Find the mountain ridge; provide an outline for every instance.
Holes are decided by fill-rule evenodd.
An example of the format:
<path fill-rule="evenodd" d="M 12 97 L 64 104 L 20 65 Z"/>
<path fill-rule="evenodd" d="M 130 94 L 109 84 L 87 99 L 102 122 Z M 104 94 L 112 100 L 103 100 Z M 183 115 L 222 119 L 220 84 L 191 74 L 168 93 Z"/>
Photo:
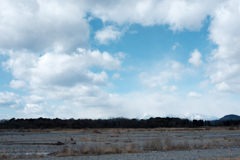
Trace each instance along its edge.
<path fill-rule="evenodd" d="M 233 114 L 228 114 L 230 115 L 226 115 L 218 120 L 218 121 L 222 121 L 235 120 L 240 120 L 240 116 Z"/>
<path fill-rule="evenodd" d="M 174 118 L 179 118 L 184 119 L 195 120 L 193 119 L 198 120 L 207 120 L 211 121 L 213 120 L 217 120 L 220 118 L 212 116 L 208 116 L 197 113 L 183 113 L 185 114 L 172 115 L 174 114 L 165 116 L 167 117 Z M 135 118 L 139 120 L 143 119 L 145 120 L 151 118 L 151 117 L 155 118 L 158 116 L 154 116 L 146 113 L 144 114 L 142 114 Z"/>

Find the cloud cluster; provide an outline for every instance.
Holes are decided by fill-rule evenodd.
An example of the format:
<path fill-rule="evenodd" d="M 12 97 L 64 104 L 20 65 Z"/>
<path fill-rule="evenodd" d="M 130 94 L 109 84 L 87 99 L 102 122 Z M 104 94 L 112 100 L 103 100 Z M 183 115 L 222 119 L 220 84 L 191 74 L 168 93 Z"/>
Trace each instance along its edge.
<path fill-rule="evenodd" d="M 178 43 L 176 43 L 172 46 L 172 50 L 176 51 L 175 50 L 176 48 L 180 46 L 183 46 Z"/>
<path fill-rule="evenodd" d="M 106 27 L 101 30 L 97 31 L 95 36 L 94 39 L 95 39 L 100 43 L 98 44 L 102 44 L 106 45 L 109 44 L 110 41 L 115 41 L 119 39 L 121 39 L 119 38 L 123 35 L 123 31 L 119 31 L 116 27 L 112 26 L 107 26 L 109 27 Z"/>
<path fill-rule="evenodd" d="M 134 116 L 135 111 L 153 113 L 157 110 L 159 115 L 163 115 L 173 109 L 178 110 L 191 110 L 193 105 L 200 108 L 204 106 L 213 106 L 210 110 L 223 107 L 228 101 L 215 102 L 216 98 L 202 100 L 202 95 L 192 91 L 183 98 L 179 95 L 175 97 L 167 93 L 179 89 L 174 83 L 190 70 L 182 64 L 172 60 L 166 69 L 156 73 L 142 72 L 139 77 L 142 83 L 150 88 L 160 87 L 165 93 L 160 92 L 148 93 L 144 92 L 121 95 L 107 93 L 101 87 L 108 86 L 108 71 L 121 69 L 122 60 L 127 54 L 120 52 L 114 55 L 96 50 L 89 50 L 90 28 L 89 21 L 92 17 L 101 19 L 105 27 L 96 32 L 94 39 L 101 45 L 107 45 L 120 39 L 125 31 L 118 28 L 135 24 L 143 26 L 166 25 L 176 33 L 184 30 L 199 31 L 207 17 L 210 16 L 209 39 L 219 46 L 211 54 L 205 65 L 208 78 L 218 92 L 240 93 L 240 34 L 239 30 L 240 4 L 238 0 L 204 0 L 200 1 L 194 0 L 190 1 L 186 0 L 152 0 L 148 1 L 142 0 L 98 1 L 94 0 L 86 1 L 78 1 L 72 0 L 66 1 L 44 0 L 22 1 L 12 0 L 10 1 L 0 1 L 0 53 L 8 57 L 6 61 L 2 63 L 4 69 L 12 74 L 13 78 L 9 83 L 9 87 L 23 91 L 28 94 L 23 96 L 10 92 L 0 93 L 0 108 L 21 108 L 17 113 L 25 116 L 80 117 L 103 117 L 121 115 Z M 201 59 L 201 53 L 195 49 L 188 62 L 199 68 L 203 63 Z M 117 79 L 121 76 L 116 72 L 111 79 Z M 208 80 L 202 82 L 201 86 L 206 87 Z M 234 101 L 232 110 L 236 109 L 238 105 Z M 173 50 L 180 45 L 176 43 Z M 107 114 L 104 108 L 108 108 Z M 174 104 L 179 104 L 178 108 Z"/>
<path fill-rule="evenodd" d="M 202 56 L 200 52 L 196 49 L 191 53 L 191 58 L 187 61 L 193 65 L 198 68 L 199 67 L 203 64 L 203 60 L 202 62 L 201 57 Z"/>
<path fill-rule="evenodd" d="M 115 80 L 120 78 L 120 74 L 118 73 L 114 73 L 112 77 L 112 79 L 114 79 Z"/>
<path fill-rule="evenodd" d="M 165 70 L 161 71 L 158 73 L 154 72 L 154 74 L 152 75 L 150 75 L 146 72 L 141 72 L 139 76 L 140 79 L 142 83 L 150 88 L 154 88 L 159 87 L 164 91 L 168 91 L 172 92 L 178 89 L 178 87 L 174 85 L 169 86 L 169 82 L 171 84 L 170 82 L 174 83 L 174 81 L 180 80 L 182 75 L 190 70 L 188 68 L 184 68 L 184 66 L 182 63 L 175 61 L 169 61 L 171 62 L 164 65 L 167 66 Z"/>
<path fill-rule="evenodd" d="M 201 98 L 202 96 L 202 94 L 195 92 L 189 92 L 187 96 L 189 98 Z"/>
<path fill-rule="evenodd" d="M 100 51 L 96 50 L 93 51 L 80 48 L 74 53 L 68 54 L 57 52 L 48 52 L 42 55 L 37 55 L 37 54 L 25 51 L 4 51 L 4 54 L 10 58 L 7 61 L 3 63 L 4 68 L 12 74 L 14 79 L 10 83 L 10 87 L 22 90 L 29 93 L 29 95 L 23 97 L 17 96 L 26 104 L 22 106 L 23 110 L 18 110 L 17 113 L 21 115 L 32 115 L 33 117 L 42 116 L 57 116 L 57 114 L 52 114 L 52 111 L 47 108 L 56 107 L 56 103 L 48 103 L 55 100 L 59 105 L 60 103 L 59 109 L 72 106 L 76 106 L 80 108 L 84 108 L 84 110 L 89 107 L 99 106 L 103 106 L 107 103 L 105 101 L 109 98 L 109 94 L 101 90 L 100 87 L 108 85 L 108 76 L 106 71 L 111 70 L 117 70 L 121 69 L 121 61 L 119 57 L 121 57 L 122 53 L 112 55 L 106 52 L 101 53 Z M 12 93 L 11 94 L 7 93 L 8 97 L 12 94 L 9 100 L 2 95 L 2 106 L 14 106 L 18 104 L 13 99 L 17 100 L 16 95 Z M 90 69 L 97 68 L 99 72 L 95 73 Z M 72 111 L 68 113 L 70 115 L 75 112 Z"/>
<path fill-rule="evenodd" d="M 45 86 L 74 86 L 78 84 L 87 84 L 102 85 L 106 85 L 108 77 L 105 71 L 98 73 L 94 73 L 88 68 L 97 67 L 101 68 L 104 70 L 115 70 L 121 68 L 121 63 L 119 59 L 112 56 L 106 52 L 101 53 L 97 50 L 93 51 L 79 48 L 77 52 L 70 55 L 62 53 L 62 54 L 51 52 L 46 53 L 40 56 L 29 52 L 17 52 L 9 51 L 8 54 L 10 58 L 5 62 L 3 64 L 6 70 L 10 71 L 15 79 L 10 82 L 10 85 L 14 88 L 21 88 L 29 86 L 33 88 Z"/>
<path fill-rule="evenodd" d="M 23 104 L 21 103 L 23 103 L 20 96 L 14 93 L 10 92 L 6 92 L 2 93 L 0 91 L 0 108 L 9 108 L 16 109 L 22 106 Z"/>
<path fill-rule="evenodd" d="M 203 26 L 203 22 L 207 15 L 211 14 L 213 12 L 213 8 L 215 8 L 220 4 L 220 0 L 207 1 L 209 0 L 197 1 L 195 0 L 193 1 L 176 0 L 172 1 L 165 0 L 157 1 L 159 0 L 143 1 L 145 0 L 138 1 L 136 0 L 132 1 L 122 0 L 120 1 L 115 1 L 102 5 L 98 3 L 98 5 L 94 6 L 90 9 L 91 13 L 94 17 L 100 18 L 104 22 L 114 22 L 120 25 L 127 24 L 139 24 L 143 26 L 162 25 L 169 25 L 171 29 L 175 31 L 179 30 L 180 31 L 184 29 L 193 30 L 198 30 Z"/>
<path fill-rule="evenodd" d="M 87 9 L 84 4 L 74 3 L 77 1 L 45 1 L 47 0 L 39 1 L 35 0 L 31 1 L 22 1 L 13 0 L 9 1 L 0 1 L 0 48 L 5 49 L 12 49 L 16 50 L 21 49 L 25 49 L 33 51 L 46 51 L 54 49 L 55 50 L 74 50 L 78 47 L 87 47 L 88 45 L 87 41 L 88 41 L 90 32 L 89 29 L 89 25 L 86 19 L 84 18 L 86 15 L 85 9 Z"/>
<path fill-rule="evenodd" d="M 240 40 L 240 35 L 239 31 L 240 25 L 239 19 L 240 13 L 240 8 L 239 10 L 240 5 L 239 1 L 235 0 L 226 1 L 215 11 L 213 15 L 213 19 L 209 28 L 210 33 L 209 37 L 214 43 L 218 45 L 218 48 L 215 50 L 213 50 L 207 70 L 207 72 L 211 80 L 211 83 L 215 84 L 215 88 L 219 91 L 224 92 L 240 93 L 240 45 L 239 47 Z"/>

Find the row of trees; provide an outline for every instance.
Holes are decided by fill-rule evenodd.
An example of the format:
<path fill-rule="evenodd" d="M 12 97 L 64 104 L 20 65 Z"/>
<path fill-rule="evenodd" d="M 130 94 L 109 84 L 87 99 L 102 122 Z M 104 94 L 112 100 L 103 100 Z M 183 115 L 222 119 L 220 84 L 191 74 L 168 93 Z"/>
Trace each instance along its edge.
<path fill-rule="evenodd" d="M 81 119 L 75 120 L 71 119 L 67 120 L 57 119 L 59 118 L 53 119 L 44 118 L 32 119 L 13 119 L 15 118 L 0 123 L 0 129 L 17 129 L 21 128 L 28 129 L 34 129 L 61 128 L 70 128 L 74 129 L 89 128 L 145 128 L 168 127 L 194 127 L 209 126 L 213 125 L 217 126 L 221 126 L 240 125 L 240 121 L 234 121 L 218 122 L 212 123 L 214 122 L 199 120 L 195 120 L 191 121 L 187 119 L 173 118 L 162 118 L 158 117 L 156 118 L 152 118 L 145 120 L 130 119 L 124 118 L 101 119 L 94 120 L 90 119 Z"/>
<path fill-rule="evenodd" d="M 211 121 L 195 120 L 191 121 L 187 119 L 173 118 L 162 118 L 158 117 L 156 118 L 152 118 L 145 120 L 130 119 L 124 118 L 101 119 L 94 120 L 90 119 L 83 119 L 73 120 L 75 119 L 64 120 L 56 118 L 56 119 L 41 118 L 35 119 L 13 119 L 15 118 L 0 123 L 0 129 L 17 129 L 21 128 L 28 129 L 34 129 L 59 128 L 71 128 L 75 129 L 88 128 L 145 128 L 168 127 L 190 127 L 213 126 L 225 126 L 240 125 L 240 120 L 222 121 L 224 122 L 215 121 Z"/>

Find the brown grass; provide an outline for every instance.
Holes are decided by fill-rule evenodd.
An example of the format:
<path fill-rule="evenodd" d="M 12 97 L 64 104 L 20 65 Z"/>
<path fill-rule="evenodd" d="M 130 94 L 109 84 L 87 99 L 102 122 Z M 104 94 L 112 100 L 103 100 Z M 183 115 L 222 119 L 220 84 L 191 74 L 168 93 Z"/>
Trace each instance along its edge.
<path fill-rule="evenodd" d="M 236 139 L 225 137 L 221 139 L 217 139 L 213 140 L 208 143 L 202 143 L 202 145 L 196 145 L 190 146 L 186 140 L 184 143 L 178 143 L 170 137 L 158 137 L 145 141 L 141 144 L 142 143 L 133 143 L 134 141 L 130 139 L 130 138 L 122 142 L 126 143 L 120 143 L 122 139 L 118 139 L 123 133 L 134 132 L 130 134 L 132 134 L 140 132 L 147 133 L 144 137 L 148 136 L 149 132 L 154 132 L 154 134 L 161 132 L 183 132 L 182 135 L 176 135 L 176 137 L 182 137 L 184 134 L 184 132 L 195 132 L 197 139 L 203 138 L 203 135 L 198 136 L 197 131 L 204 131 L 209 132 L 220 131 L 225 130 L 230 132 L 229 128 L 219 127 L 207 127 L 203 128 L 165 128 L 143 129 L 93 129 L 61 130 L 62 129 L 45 130 L 45 132 L 86 132 L 94 135 L 95 138 L 90 139 L 89 136 L 71 137 L 66 138 L 72 143 L 76 141 L 92 141 L 96 142 L 95 145 L 88 145 L 87 143 L 79 146 L 78 144 L 71 147 L 65 147 L 61 148 L 58 152 L 51 153 L 51 155 L 61 157 L 68 156 L 91 155 L 111 154 L 130 153 L 139 153 L 148 151 L 177 150 L 205 149 L 225 147 L 234 146 L 240 146 L 240 139 Z M 0 153 L 0 159 L 10 159 L 14 159 L 14 157 L 10 155 L 4 153 L 1 155 Z M 116 141 L 120 140 L 117 144 L 114 142 L 115 138 L 111 138 L 111 143 L 104 142 L 104 139 L 108 137 L 116 137 Z M 108 133 L 105 138 L 101 138 L 105 135 L 99 133 Z M 36 132 L 39 130 L 31 130 L 31 132 Z M 205 138 L 203 142 L 208 141 Z M 22 157 L 27 156 L 23 154 Z M 165 136 L 166 134 L 162 134 Z M 223 142 L 225 143 L 218 143 Z"/>
<path fill-rule="evenodd" d="M 167 150 L 173 150 L 175 148 L 174 144 L 171 139 L 170 137 L 166 137 L 164 141 L 165 146 L 164 149 Z"/>
<path fill-rule="evenodd" d="M 151 151 L 172 150 L 180 150 L 191 149 L 188 142 L 180 143 L 176 145 L 173 143 L 170 137 L 166 137 L 164 140 L 164 143 L 162 141 L 162 140 L 159 136 L 148 141 L 145 141 L 142 146 L 138 144 L 134 143 L 130 143 L 127 145 L 126 143 L 116 144 L 115 145 L 111 144 L 109 145 L 105 143 L 98 143 L 94 145 L 89 146 L 85 143 L 80 146 L 70 147 L 66 147 L 66 146 L 57 152 L 50 154 L 52 155 L 60 157 L 69 156 L 90 155 L 114 154 L 129 153 L 140 153 L 146 151 Z"/>
<path fill-rule="evenodd" d="M 61 157 L 71 156 L 92 155 L 112 154 L 131 153 L 140 153 L 148 151 L 158 151 L 177 150 L 181 150 L 202 149 L 206 149 L 224 147 L 228 147 L 232 145 L 230 144 L 237 144 L 234 142 L 240 142 L 240 139 L 227 139 L 228 143 L 227 145 L 223 146 L 217 142 L 226 141 L 226 137 L 225 139 L 217 139 L 205 144 L 199 145 L 190 146 L 188 142 L 186 141 L 183 143 L 178 143 L 174 142 L 172 138 L 168 136 L 163 139 L 162 137 L 158 137 L 148 140 L 149 141 L 144 141 L 142 145 L 138 143 L 139 144 L 135 143 L 129 141 L 128 143 L 116 143 L 118 144 L 104 143 L 98 142 L 94 144 L 91 145 L 87 143 L 82 143 L 82 145 L 74 145 L 70 147 L 68 146 L 63 146 L 59 151 L 51 153 L 50 155 Z M 45 155 L 36 155 L 38 154 L 28 155 L 24 154 L 15 156 L 6 154 L 7 153 L 4 153 L 0 155 L 0 159 L 9 159 L 26 158 L 24 159 L 31 158 L 38 158 L 43 156 Z M 73 140 L 73 138 L 70 139 Z"/>
<path fill-rule="evenodd" d="M 37 158 L 41 158 L 45 156 L 42 154 L 24 154 L 14 155 L 3 153 L 1 154 L 0 155 L 0 159 L 28 159 Z"/>
<path fill-rule="evenodd" d="M 132 143 L 131 144 L 127 146 L 123 144 L 117 145 L 110 145 L 108 148 L 106 144 L 97 143 L 99 144 L 89 146 L 85 144 L 82 145 L 77 147 L 68 147 L 66 146 L 57 152 L 52 153 L 49 155 L 53 155 L 59 157 L 73 156 L 88 155 L 96 155 L 108 154 L 112 154 L 131 153 L 138 153 L 143 152 L 140 146 L 136 144 Z"/>
<path fill-rule="evenodd" d="M 59 132 L 65 132 L 74 133 L 79 132 L 86 133 L 84 132 L 110 133 L 118 133 L 116 134 L 131 132 L 136 132 L 134 133 L 143 132 L 193 132 L 204 131 L 208 132 L 225 131 L 235 131 L 239 130 L 240 132 L 240 127 L 212 127 L 206 126 L 208 127 L 192 128 L 156 128 L 150 129 L 140 128 L 136 129 L 132 128 L 103 128 L 99 128 L 91 129 L 87 128 L 83 129 L 63 129 L 59 128 L 53 129 L 22 129 L 24 128 L 18 129 L 0 129 L 0 132 L 12 131 L 19 132 L 19 131 L 24 132 L 38 133 L 45 132 L 50 132 L 54 133 Z"/>
<path fill-rule="evenodd" d="M 149 151 L 147 150 L 155 151 L 159 151 L 163 149 L 162 142 L 160 137 L 156 137 L 158 138 L 155 138 L 149 141 L 146 141 L 143 145 L 143 150 Z"/>
<path fill-rule="evenodd" d="M 93 133 L 97 134 L 101 134 L 102 132 L 96 129 L 95 130 L 94 128 Z"/>

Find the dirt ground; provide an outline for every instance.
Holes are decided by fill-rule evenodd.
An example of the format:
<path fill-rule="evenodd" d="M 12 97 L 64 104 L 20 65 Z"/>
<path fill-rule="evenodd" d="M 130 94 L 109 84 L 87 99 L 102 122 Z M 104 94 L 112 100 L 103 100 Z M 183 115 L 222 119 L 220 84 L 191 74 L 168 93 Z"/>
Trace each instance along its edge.
<path fill-rule="evenodd" d="M 166 128 L 144 129 L 92 129 L 70 130 L 15 130 L 11 131 L 3 130 L 0 131 L 0 159 L 15 158 L 33 158 L 68 157 L 75 156 L 80 157 L 97 155 L 120 154 L 134 153 L 141 154 L 156 152 L 186 151 L 216 149 L 228 149 L 229 154 L 225 155 L 228 157 L 232 148 L 240 152 L 239 148 L 240 146 L 240 129 L 236 128 L 212 128 L 209 127 L 205 128 L 196 128 L 192 129 L 186 128 Z M 214 156 L 209 158 L 215 158 Z M 236 153 L 235 157 L 238 156 Z"/>

